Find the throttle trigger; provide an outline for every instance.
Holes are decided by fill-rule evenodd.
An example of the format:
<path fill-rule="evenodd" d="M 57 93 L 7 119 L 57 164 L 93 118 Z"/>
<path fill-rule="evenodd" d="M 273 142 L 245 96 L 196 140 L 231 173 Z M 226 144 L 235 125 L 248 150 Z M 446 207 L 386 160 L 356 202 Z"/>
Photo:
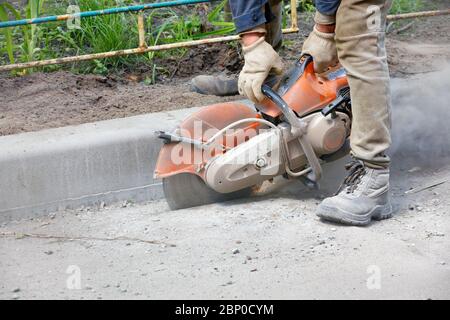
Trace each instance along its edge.
<path fill-rule="evenodd" d="M 344 103 L 348 103 L 350 100 L 350 88 L 346 88 L 340 92 L 338 96 L 334 101 L 324 108 L 323 108 L 321 112 L 323 116 L 327 116 L 330 114 L 334 114 L 337 108 L 343 104 Z"/>

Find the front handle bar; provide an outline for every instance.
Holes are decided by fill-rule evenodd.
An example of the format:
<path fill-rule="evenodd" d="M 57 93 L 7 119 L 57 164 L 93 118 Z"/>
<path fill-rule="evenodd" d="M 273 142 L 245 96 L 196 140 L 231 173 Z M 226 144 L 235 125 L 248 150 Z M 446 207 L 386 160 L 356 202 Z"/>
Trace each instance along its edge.
<path fill-rule="evenodd" d="M 313 176 L 309 179 L 315 182 L 319 181 L 322 175 L 322 169 L 318 158 L 310 142 L 307 137 L 306 133 L 307 125 L 301 118 L 297 117 L 293 110 L 289 106 L 280 95 L 267 85 L 264 84 L 261 89 L 264 95 L 272 101 L 280 109 L 286 120 L 291 126 L 291 131 L 294 136 L 298 136 L 299 141 L 301 145 L 312 170 Z"/>

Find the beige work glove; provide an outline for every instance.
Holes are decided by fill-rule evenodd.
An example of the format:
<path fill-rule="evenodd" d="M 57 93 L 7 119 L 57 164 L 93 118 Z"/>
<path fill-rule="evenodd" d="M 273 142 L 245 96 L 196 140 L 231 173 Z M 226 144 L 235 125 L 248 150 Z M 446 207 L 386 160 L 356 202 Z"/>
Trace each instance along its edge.
<path fill-rule="evenodd" d="M 271 45 L 266 42 L 263 36 L 259 40 L 247 47 L 243 47 L 243 51 L 245 63 L 243 68 L 239 76 L 238 84 L 239 92 L 240 94 L 244 95 L 255 103 L 261 102 L 265 97 L 261 90 L 261 87 L 271 71 L 275 74 L 281 75 L 283 71 L 283 64 L 280 57 L 277 52 L 273 49 Z"/>
<path fill-rule="evenodd" d="M 315 72 L 319 74 L 323 73 L 328 70 L 329 67 L 336 66 L 339 62 L 338 58 L 336 45 L 335 40 L 335 33 L 326 33 L 318 31 L 316 25 L 313 30 L 305 42 L 302 50 L 303 54 L 308 54 L 312 56 L 314 61 L 314 66 Z"/>

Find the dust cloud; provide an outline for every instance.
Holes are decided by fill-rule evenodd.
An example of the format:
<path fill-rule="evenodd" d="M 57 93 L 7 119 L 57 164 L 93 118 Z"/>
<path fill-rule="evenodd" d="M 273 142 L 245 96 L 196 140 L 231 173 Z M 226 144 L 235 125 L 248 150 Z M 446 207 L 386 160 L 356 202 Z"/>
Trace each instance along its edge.
<path fill-rule="evenodd" d="M 392 120 L 393 126 L 392 130 L 393 144 L 390 153 L 393 158 L 394 162 L 401 161 L 410 164 L 432 167 L 450 164 L 450 64 L 445 64 L 440 71 L 426 74 L 420 74 L 408 79 L 392 79 Z"/>

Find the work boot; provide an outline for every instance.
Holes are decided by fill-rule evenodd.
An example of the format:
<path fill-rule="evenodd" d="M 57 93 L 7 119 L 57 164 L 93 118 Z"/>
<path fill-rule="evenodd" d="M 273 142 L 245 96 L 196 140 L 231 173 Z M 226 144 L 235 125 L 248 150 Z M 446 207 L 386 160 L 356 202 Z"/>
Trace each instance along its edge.
<path fill-rule="evenodd" d="M 192 79 L 191 84 L 191 91 L 206 95 L 225 96 L 238 95 L 238 82 L 236 76 L 232 77 L 228 77 L 223 75 L 216 76 L 208 75 L 201 75 Z"/>
<path fill-rule="evenodd" d="M 365 166 L 363 162 L 358 160 L 354 160 L 345 167 L 350 173 L 343 183 L 335 196 L 325 199 L 318 207 L 317 215 L 324 220 L 350 225 L 362 226 L 370 223 L 371 219 L 380 220 L 392 217 L 392 207 L 389 200 L 389 169 L 373 169 Z"/>
<path fill-rule="evenodd" d="M 207 75 L 201 75 L 192 79 L 191 84 L 191 91 L 206 95 L 223 96 L 230 96 L 239 94 L 238 89 L 238 81 L 237 76 L 229 77 L 222 75 L 217 76 Z M 270 74 L 264 83 L 274 88 L 279 84 L 281 78 L 282 77 Z"/>

